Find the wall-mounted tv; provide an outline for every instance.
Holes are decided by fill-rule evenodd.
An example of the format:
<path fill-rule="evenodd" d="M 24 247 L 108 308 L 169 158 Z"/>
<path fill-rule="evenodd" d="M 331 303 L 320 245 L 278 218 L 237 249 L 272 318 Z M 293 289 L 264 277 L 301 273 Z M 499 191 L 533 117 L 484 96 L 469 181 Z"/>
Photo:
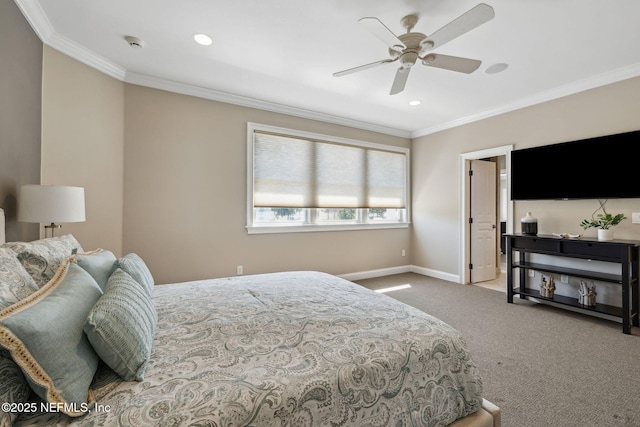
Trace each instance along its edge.
<path fill-rule="evenodd" d="M 511 166 L 510 175 L 512 200 L 553 200 L 627 198 L 640 198 L 640 159 L 633 148 L 640 147 L 640 130 L 624 133 L 511 151 Z"/>

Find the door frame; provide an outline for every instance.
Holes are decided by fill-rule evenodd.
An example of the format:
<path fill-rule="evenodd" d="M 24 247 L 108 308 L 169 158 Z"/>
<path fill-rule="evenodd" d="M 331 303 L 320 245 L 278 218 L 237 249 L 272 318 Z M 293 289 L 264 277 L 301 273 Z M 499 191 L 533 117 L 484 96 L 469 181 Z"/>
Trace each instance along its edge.
<path fill-rule="evenodd" d="M 511 166 L 511 152 L 513 149 L 513 145 L 502 146 L 460 154 L 459 159 L 460 164 L 459 168 L 460 172 L 460 213 L 459 217 L 460 221 L 460 229 L 459 256 L 460 263 L 459 268 L 460 273 L 459 278 L 461 284 L 470 284 L 470 276 L 469 262 L 470 254 L 470 234 L 468 230 L 468 219 L 470 215 L 470 192 L 468 176 L 471 160 L 477 160 L 492 157 L 505 156 L 505 162 L 507 177 L 507 208 L 506 233 L 513 233 L 513 201 L 511 201 L 511 192 L 509 174 Z"/>

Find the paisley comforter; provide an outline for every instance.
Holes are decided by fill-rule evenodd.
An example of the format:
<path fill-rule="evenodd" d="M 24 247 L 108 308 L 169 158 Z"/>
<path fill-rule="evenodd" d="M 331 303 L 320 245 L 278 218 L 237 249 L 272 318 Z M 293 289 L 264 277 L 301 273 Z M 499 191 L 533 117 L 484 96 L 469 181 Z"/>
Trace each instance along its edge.
<path fill-rule="evenodd" d="M 124 382 L 106 367 L 101 367 L 92 387 L 98 406 L 90 413 L 77 419 L 58 414 L 22 414 L 15 425 L 198 426 L 224 427 L 237 426 L 443 426 L 480 409 L 482 385 L 478 371 L 460 334 L 442 321 L 388 297 L 331 275 L 315 272 L 285 272 L 155 286 L 153 298 L 159 318 L 150 364 L 143 382 Z"/>

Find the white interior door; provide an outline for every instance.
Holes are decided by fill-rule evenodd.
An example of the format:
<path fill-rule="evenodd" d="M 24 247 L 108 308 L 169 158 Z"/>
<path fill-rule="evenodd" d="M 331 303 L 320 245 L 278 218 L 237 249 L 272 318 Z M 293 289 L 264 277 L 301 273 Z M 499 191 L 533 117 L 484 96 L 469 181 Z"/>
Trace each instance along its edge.
<path fill-rule="evenodd" d="M 496 171 L 497 167 L 495 162 L 479 160 L 472 160 L 470 178 L 470 262 L 471 266 L 470 277 L 472 283 L 496 279 L 497 275 L 497 211 L 496 196 L 497 192 Z"/>

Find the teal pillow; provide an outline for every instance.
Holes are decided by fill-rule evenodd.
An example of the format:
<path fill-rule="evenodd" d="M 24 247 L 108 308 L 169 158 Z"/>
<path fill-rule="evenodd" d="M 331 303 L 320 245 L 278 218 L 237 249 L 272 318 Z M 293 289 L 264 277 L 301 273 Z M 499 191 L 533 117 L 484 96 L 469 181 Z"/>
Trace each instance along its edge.
<path fill-rule="evenodd" d="M 149 269 L 141 257 L 134 253 L 130 253 L 119 259 L 114 263 L 112 272 L 119 268 L 126 272 L 140 284 L 146 288 L 150 296 L 154 286 L 154 279 Z"/>
<path fill-rule="evenodd" d="M 31 389 L 28 384 L 21 369 L 11 358 L 8 352 L 4 349 L 0 349 L 0 402 L 12 404 L 15 403 L 23 403 L 27 402 L 31 393 Z M 0 426 L 3 426 L 2 422 L 0 422 Z M 4 412 L 3 410 L 0 415 Z"/>
<path fill-rule="evenodd" d="M 91 406 L 93 400 L 89 392 L 89 387 L 97 368 L 99 359 L 83 331 L 85 321 L 89 312 L 102 294 L 100 287 L 88 273 L 71 261 L 70 256 L 62 264 L 52 279 L 41 289 L 27 298 L 0 312 L 0 345 L 8 349 L 13 359 L 20 367 L 33 391 L 42 399 L 48 402 L 62 404 L 61 411 L 71 416 L 82 416 Z"/>
<path fill-rule="evenodd" d="M 154 306 L 146 290 L 126 272 L 118 268 L 110 277 L 105 292 L 92 309 L 87 318 L 84 328 L 90 342 L 97 353 L 104 362 L 126 381 L 142 381 L 150 358 L 152 345 L 155 335 L 155 329 L 157 322 L 157 314 Z"/>
<path fill-rule="evenodd" d="M 100 249 L 90 252 L 77 254 L 76 260 L 78 265 L 90 274 L 96 281 L 103 291 L 105 290 L 108 279 L 112 271 L 113 265 L 117 258 L 111 251 Z"/>

